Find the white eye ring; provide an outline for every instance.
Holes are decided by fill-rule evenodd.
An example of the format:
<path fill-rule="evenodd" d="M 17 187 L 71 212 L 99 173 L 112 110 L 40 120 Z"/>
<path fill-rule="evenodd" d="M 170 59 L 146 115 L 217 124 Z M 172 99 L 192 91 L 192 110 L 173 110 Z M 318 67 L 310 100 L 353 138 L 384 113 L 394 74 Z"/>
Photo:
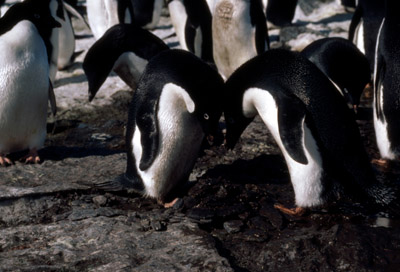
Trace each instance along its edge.
<path fill-rule="evenodd" d="M 204 115 L 204 119 L 207 120 L 209 119 L 209 116 L 206 112 Z"/>

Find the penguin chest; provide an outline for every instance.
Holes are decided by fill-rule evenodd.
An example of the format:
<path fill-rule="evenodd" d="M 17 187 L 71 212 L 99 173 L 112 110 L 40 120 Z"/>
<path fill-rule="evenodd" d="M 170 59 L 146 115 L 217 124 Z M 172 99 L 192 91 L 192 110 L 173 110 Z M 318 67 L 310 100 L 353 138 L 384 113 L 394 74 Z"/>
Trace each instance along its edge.
<path fill-rule="evenodd" d="M 215 6 L 215 10 L 212 25 L 213 49 L 214 59 L 219 71 L 225 78 L 229 77 L 232 72 L 242 64 L 251 58 L 257 55 L 255 44 L 255 27 L 252 27 L 250 15 L 250 2 L 244 1 L 223 0 L 218 2 Z"/>
<path fill-rule="evenodd" d="M 160 97 L 157 115 L 159 132 L 159 148 L 155 159 L 153 163 L 147 170 L 143 171 L 139 170 L 139 164 L 142 152 L 142 146 L 140 142 L 140 138 L 142 133 L 136 126 L 132 142 L 137 171 L 142 179 L 146 189 L 146 194 L 152 197 L 161 197 L 167 194 L 178 183 L 186 181 L 195 163 L 204 137 L 204 133 L 198 119 L 189 112 L 184 99 L 176 97 L 175 91 L 170 89 L 178 87 L 173 84 L 167 84 Z"/>
<path fill-rule="evenodd" d="M 136 89 L 136 85 L 146 66 L 148 62 L 147 60 L 142 58 L 138 56 L 132 52 L 126 52 L 121 55 L 117 60 L 114 65 L 113 70 L 119 75 L 122 80 L 134 90 Z"/>
<path fill-rule="evenodd" d="M 33 24 L 27 21 L 21 21 L 12 29 L 0 37 L 0 148 L 0 152 L 6 153 L 16 151 L 27 148 L 40 148 L 43 144 L 46 132 L 47 103 L 49 84 L 49 69 L 46 48 L 42 39 Z"/>
<path fill-rule="evenodd" d="M 87 0 L 87 14 L 90 27 L 94 36 L 96 40 L 100 38 L 110 27 L 119 23 L 118 12 L 118 0 Z"/>
<path fill-rule="evenodd" d="M 301 207 L 308 207 L 317 206 L 323 203 L 322 194 L 323 190 L 321 180 L 323 172 L 322 165 L 322 159 L 317 147 L 316 142 L 310 130 L 302 120 L 303 134 L 301 144 L 298 148 L 303 149 L 308 162 L 307 164 L 300 163 L 293 159 L 289 152 L 286 148 L 282 141 L 280 133 L 280 127 L 285 125 L 282 120 L 278 122 L 278 112 L 280 109 L 279 105 L 269 91 L 256 88 L 250 88 L 245 93 L 243 99 L 243 112 L 246 117 L 253 117 L 258 113 L 272 135 L 279 147 L 285 159 L 290 175 L 293 188 L 294 188 L 296 204 Z"/>
<path fill-rule="evenodd" d="M 181 0 L 174 0 L 169 3 L 168 6 L 169 11 L 172 24 L 174 28 L 180 44 L 182 49 L 187 50 L 188 50 L 188 47 L 186 43 L 185 32 L 185 27 L 187 19 L 187 15 L 185 6 Z"/>

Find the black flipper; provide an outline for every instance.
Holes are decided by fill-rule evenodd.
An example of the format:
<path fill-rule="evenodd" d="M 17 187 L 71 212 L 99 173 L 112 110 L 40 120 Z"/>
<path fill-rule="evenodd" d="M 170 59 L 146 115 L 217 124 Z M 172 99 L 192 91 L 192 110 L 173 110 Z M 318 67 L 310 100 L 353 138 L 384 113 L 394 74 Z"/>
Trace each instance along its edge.
<path fill-rule="evenodd" d="M 55 95 L 54 91 L 53 86 L 50 79 L 49 78 L 49 83 L 48 98 L 50 103 L 51 109 L 53 116 L 55 116 L 57 112 L 56 98 Z"/>
<path fill-rule="evenodd" d="M 306 109 L 304 105 L 301 101 L 296 98 L 292 98 L 285 95 L 281 93 L 277 98 L 278 112 L 278 119 L 279 131 L 282 143 L 289 154 L 294 160 L 302 164 L 308 164 L 308 160 L 307 160 L 303 146 L 303 141 L 304 135 L 303 124 L 305 121 L 306 113 Z"/>
<path fill-rule="evenodd" d="M 187 47 L 190 52 L 195 53 L 194 42 L 195 44 L 196 27 L 198 26 L 193 25 L 193 24 L 188 17 L 185 26 L 185 39 Z"/>
<path fill-rule="evenodd" d="M 149 103 L 149 105 L 153 105 L 153 108 L 149 110 L 141 108 L 138 110 L 137 115 L 136 123 L 141 133 L 142 154 L 139 165 L 140 170 L 144 171 L 149 168 L 155 159 L 158 152 L 159 146 L 159 134 L 157 114 L 158 100 L 153 103 Z"/>
<path fill-rule="evenodd" d="M 359 4 L 355 11 L 352 18 L 349 28 L 349 33 L 348 40 L 353 41 L 354 39 L 355 31 L 357 27 L 361 21 L 362 15 L 362 10 L 360 5 Z"/>
<path fill-rule="evenodd" d="M 268 30 L 267 28 L 265 14 L 264 14 L 261 1 L 257 0 L 252 0 L 250 3 L 250 12 L 251 22 L 252 26 L 256 28 L 255 33 L 255 43 L 257 54 L 260 54 L 264 52 L 270 48 L 269 41 Z"/>

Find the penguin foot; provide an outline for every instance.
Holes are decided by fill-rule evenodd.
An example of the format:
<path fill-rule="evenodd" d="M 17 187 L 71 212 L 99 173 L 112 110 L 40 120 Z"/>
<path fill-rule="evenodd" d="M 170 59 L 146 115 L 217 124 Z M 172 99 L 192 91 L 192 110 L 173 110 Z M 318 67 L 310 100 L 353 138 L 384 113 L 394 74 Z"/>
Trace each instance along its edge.
<path fill-rule="evenodd" d="M 386 172 L 390 170 L 391 166 L 390 161 L 385 159 L 374 159 L 370 162 L 373 164 L 380 170 L 384 172 Z"/>
<path fill-rule="evenodd" d="M 33 163 L 34 164 L 38 164 L 42 161 L 41 160 L 38 154 L 36 149 L 31 149 L 27 155 L 23 157 L 22 157 L 20 161 L 24 161 L 27 164 Z"/>
<path fill-rule="evenodd" d="M 165 202 L 159 200 L 159 202 L 158 200 L 159 204 L 163 205 L 165 209 L 166 208 L 172 208 L 179 199 L 180 198 L 176 198 L 174 199 L 170 202 L 165 203 Z"/>
<path fill-rule="evenodd" d="M 11 165 L 14 163 L 11 160 L 4 155 L 0 155 L 0 165 L 2 166 L 6 166 Z"/>
<path fill-rule="evenodd" d="M 288 208 L 284 206 L 281 204 L 275 204 L 274 207 L 275 208 L 286 214 L 293 216 L 303 216 L 307 211 L 307 209 L 300 207 L 292 208 Z"/>

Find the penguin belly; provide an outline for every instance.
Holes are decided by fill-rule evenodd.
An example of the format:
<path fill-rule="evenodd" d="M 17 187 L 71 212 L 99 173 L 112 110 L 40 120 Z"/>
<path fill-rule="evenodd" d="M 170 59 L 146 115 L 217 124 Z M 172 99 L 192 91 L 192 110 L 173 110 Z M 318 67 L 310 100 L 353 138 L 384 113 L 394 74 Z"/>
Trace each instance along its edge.
<path fill-rule="evenodd" d="M 140 77 L 142 74 L 148 62 L 149 61 L 138 56 L 132 52 L 126 52 L 121 55 L 117 60 L 114 65 L 113 69 L 124 82 L 134 90 L 135 90 Z"/>
<path fill-rule="evenodd" d="M 116 0 L 87 0 L 87 11 L 88 21 L 93 34 L 96 40 L 100 38 L 106 31 L 108 29 L 112 26 L 119 23 L 118 12 L 118 4 Z"/>
<path fill-rule="evenodd" d="M 173 0 L 168 4 L 168 8 L 170 15 L 171 21 L 174 28 L 180 44 L 182 49 L 184 50 L 188 50 L 188 47 L 186 43 L 185 32 L 185 27 L 187 19 L 187 16 L 186 9 L 182 1 L 183 0 Z"/>
<path fill-rule="evenodd" d="M 175 91 L 186 92 L 181 88 L 173 83 L 169 83 L 164 86 L 159 101 L 159 106 L 157 115 L 159 128 L 159 148 L 156 158 L 150 167 L 144 171 L 140 170 L 139 165 L 142 154 L 142 146 L 140 141 L 141 133 L 138 127 L 135 127 L 132 141 L 133 151 L 134 158 L 135 156 L 137 173 L 142 179 L 145 189 L 145 195 L 161 199 L 174 187 L 179 183 L 186 181 L 194 165 L 198 155 L 204 135 L 202 128 L 196 117 L 190 114 L 186 108 L 185 103 L 183 99 L 176 99 Z"/>
<path fill-rule="evenodd" d="M 21 21 L 12 29 L 0 37 L 0 121 L 0 153 L 5 154 L 26 149 L 40 149 L 44 144 L 46 132 L 47 105 L 49 86 L 49 67 L 45 45 L 36 28 L 30 21 Z"/>
<path fill-rule="evenodd" d="M 72 63 L 72 59 L 75 49 L 75 38 L 73 29 L 72 24 L 70 18 L 65 9 L 64 10 L 64 16 L 65 20 L 59 20 L 62 26 L 59 32 L 59 38 L 58 42 L 59 46 L 59 52 L 57 64 L 58 69 L 61 70 L 66 68 Z"/>
<path fill-rule="evenodd" d="M 303 149 L 309 163 L 303 164 L 295 161 L 290 155 L 282 142 L 279 130 L 280 125 L 278 121 L 278 106 L 273 96 L 268 91 L 257 88 L 251 88 L 244 92 L 243 101 L 243 111 L 245 116 L 249 118 L 253 117 L 258 114 L 261 118 L 269 130 L 279 147 L 286 161 L 291 179 L 292 184 L 295 194 L 295 199 L 296 205 L 303 208 L 308 207 L 318 206 L 324 203 L 322 195 L 323 191 L 323 186 L 321 181 L 323 174 L 322 159 L 315 140 L 310 130 L 305 123 L 303 118 Z"/>
<path fill-rule="evenodd" d="M 226 79 L 243 63 L 257 55 L 255 43 L 255 27 L 252 26 L 250 16 L 250 3 L 243 1 L 231 1 L 223 0 L 216 4 L 212 22 L 213 52 L 214 60 L 220 74 Z"/>
<path fill-rule="evenodd" d="M 353 42 L 362 53 L 365 54 L 366 50 L 365 51 L 364 36 L 364 32 L 363 19 L 361 19 L 359 24 L 357 26 L 355 30 L 355 33 Z"/>

